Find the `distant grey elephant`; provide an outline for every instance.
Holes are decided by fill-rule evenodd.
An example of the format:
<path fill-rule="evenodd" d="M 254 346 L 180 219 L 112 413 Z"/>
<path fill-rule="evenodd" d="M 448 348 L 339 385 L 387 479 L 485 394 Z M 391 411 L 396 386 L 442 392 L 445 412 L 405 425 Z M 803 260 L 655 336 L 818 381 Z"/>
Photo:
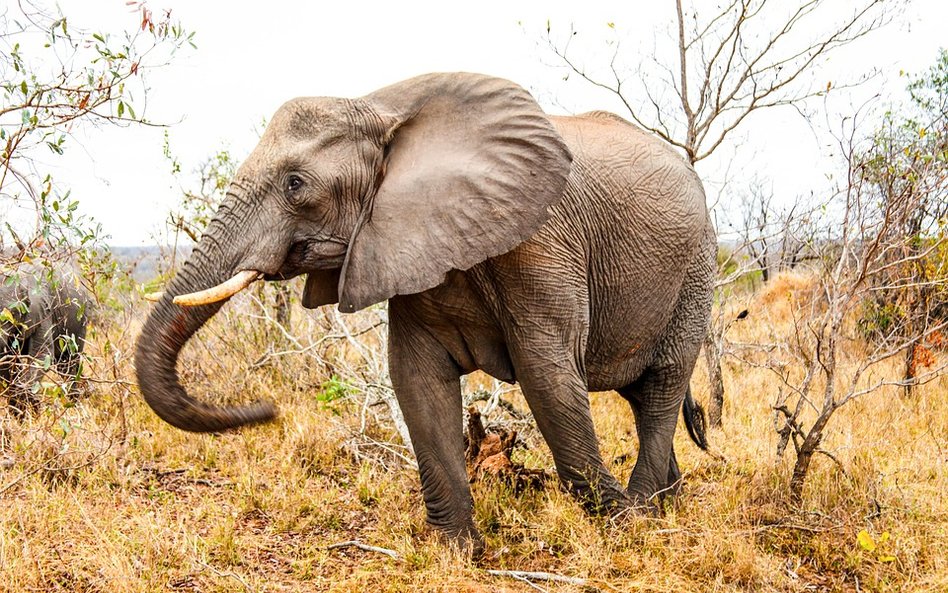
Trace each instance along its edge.
<path fill-rule="evenodd" d="M 700 180 L 692 168 L 668 145 L 617 116 L 599 111 L 569 118 L 545 115 L 527 91 L 510 82 L 480 74 L 430 74 L 395 84 L 359 99 L 297 98 L 278 109 L 255 150 L 242 165 L 208 229 L 145 322 L 136 350 L 137 375 L 145 401 L 168 423 L 189 431 L 218 431 L 273 419 L 276 409 L 269 402 L 221 409 L 195 400 L 180 385 L 175 364 L 184 343 L 236 292 L 257 279 L 280 280 L 307 273 L 302 303 L 309 308 L 335 303 L 348 313 L 389 300 L 389 370 L 417 457 L 429 522 L 463 545 L 479 547 L 465 465 L 459 377 L 478 369 L 520 386 L 552 454 L 560 478 L 590 509 L 611 512 L 654 504 L 654 496 L 676 486 L 680 475 L 673 448 L 678 410 L 685 404 L 686 425 L 701 445 L 704 431 L 688 385 L 709 318 L 716 244 Z M 587 392 L 615 389 L 632 405 L 641 448 L 627 488 L 623 488 L 603 465 L 591 417 Z"/>
<path fill-rule="evenodd" d="M 77 273 L 68 266 L 21 265 L 15 269 L 0 274 L 0 383 L 15 414 L 20 415 L 34 407 L 37 402 L 33 393 L 34 385 L 41 379 L 48 356 L 49 366 L 65 377 L 75 378 L 79 375 L 91 300 L 89 295 L 77 281 Z"/>

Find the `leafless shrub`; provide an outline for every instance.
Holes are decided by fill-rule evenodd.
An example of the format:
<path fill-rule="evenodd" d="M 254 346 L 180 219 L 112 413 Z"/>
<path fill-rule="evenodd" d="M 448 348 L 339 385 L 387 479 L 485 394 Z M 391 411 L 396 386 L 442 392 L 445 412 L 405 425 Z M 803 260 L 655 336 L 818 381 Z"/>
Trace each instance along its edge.
<path fill-rule="evenodd" d="M 831 454 L 820 448 L 834 413 L 851 401 L 884 388 L 928 381 L 943 373 L 948 361 L 932 359 L 927 367 L 910 378 L 892 378 L 878 373 L 880 363 L 934 338 L 946 327 L 948 319 L 931 319 L 925 327 L 912 327 L 909 318 L 894 320 L 879 339 L 866 344 L 857 329 L 856 317 L 862 305 L 880 292 L 925 285 L 943 291 L 948 280 L 944 270 L 921 284 L 909 273 L 915 261 L 944 249 L 946 236 L 936 228 L 931 234 L 907 235 L 903 232 L 925 197 L 916 193 L 902 193 L 898 200 L 879 199 L 879 186 L 867 171 L 872 159 L 874 139 L 860 140 L 857 117 L 845 122 L 839 136 L 839 146 L 847 166 L 847 173 L 836 192 L 824 203 L 826 218 L 820 226 L 822 234 L 814 246 L 817 256 L 813 269 L 816 278 L 810 293 L 792 303 L 793 331 L 784 342 L 779 339 L 761 349 L 765 354 L 762 363 L 777 375 L 782 385 L 774 401 L 778 458 L 791 443 L 796 455 L 790 487 L 793 500 L 800 501 L 813 454 Z M 923 249 L 906 248 L 921 243 Z M 851 358 L 845 366 L 840 362 L 843 358 Z"/>

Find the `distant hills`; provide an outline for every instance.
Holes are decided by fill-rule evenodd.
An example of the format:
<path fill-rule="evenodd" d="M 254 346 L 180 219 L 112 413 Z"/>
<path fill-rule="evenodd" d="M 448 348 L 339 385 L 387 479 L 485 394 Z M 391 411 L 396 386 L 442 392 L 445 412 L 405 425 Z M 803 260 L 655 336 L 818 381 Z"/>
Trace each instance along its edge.
<path fill-rule="evenodd" d="M 172 257 L 173 248 L 168 246 L 109 246 L 116 259 L 130 274 L 135 281 L 139 283 L 149 281 L 159 274 L 159 268 L 166 268 Z M 178 245 L 176 259 L 180 262 L 185 260 L 189 256 L 192 249 L 192 245 Z M 163 261 L 166 265 L 160 265 Z"/>

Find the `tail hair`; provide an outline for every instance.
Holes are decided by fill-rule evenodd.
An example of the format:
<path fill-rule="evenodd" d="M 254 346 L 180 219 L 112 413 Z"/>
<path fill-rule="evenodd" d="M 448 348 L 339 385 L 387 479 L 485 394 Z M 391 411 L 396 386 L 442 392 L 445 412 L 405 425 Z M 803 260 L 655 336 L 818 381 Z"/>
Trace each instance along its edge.
<path fill-rule="evenodd" d="M 682 407 L 682 411 L 686 427 L 690 437 L 697 446 L 704 451 L 708 451 L 708 445 L 706 433 L 706 418 L 705 411 L 702 406 L 693 399 L 690 386 L 686 392 Z"/>

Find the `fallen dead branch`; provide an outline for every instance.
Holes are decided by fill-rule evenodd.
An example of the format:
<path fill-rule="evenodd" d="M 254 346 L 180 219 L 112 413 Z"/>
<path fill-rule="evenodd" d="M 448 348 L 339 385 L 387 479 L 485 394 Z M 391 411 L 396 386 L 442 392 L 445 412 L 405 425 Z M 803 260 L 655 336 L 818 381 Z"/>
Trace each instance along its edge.
<path fill-rule="evenodd" d="M 540 581 L 565 583 L 584 587 L 587 583 L 586 579 L 575 577 L 571 577 L 544 572 L 522 571 L 498 570 L 489 569 L 485 571 L 492 576 L 508 577 L 523 581 Z"/>
<path fill-rule="evenodd" d="M 354 547 L 364 551 L 383 554 L 388 556 L 396 560 L 401 560 L 396 551 L 389 549 L 365 544 L 357 540 L 346 540 L 348 541 L 338 542 L 330 545 L 325 549 L 330 550 L 339 549 L 349 547 Z"/>
<path fill-rule="evenodd" d="M 245 590 L 249 591 L 253 590 L 246 580 L 236 573 L 229 571 L 221 571 L 207 563 L 199 560 L 196 562 L 203 567 L 210 570 L 217 576 L 221 578 L 232 578 L 242 585 Z"/>
<path fill-rule="evenodd" d="M 491 576 L 506 577 L 532 584 L 531 581 L 557 582 L 581 586 L 587 585 L 586 579 L 566 576 L 546 572 L 532 571 L 521 571 L 488 569 L 484 571 Z M 349 540 L 331 544 L 325 548 L 331 550 L 353 547 L 367 552 L 383 554 L 397 561 L 402 560 L 396 551 L 391 549 L 365 544 L 358 540 Z"/>

